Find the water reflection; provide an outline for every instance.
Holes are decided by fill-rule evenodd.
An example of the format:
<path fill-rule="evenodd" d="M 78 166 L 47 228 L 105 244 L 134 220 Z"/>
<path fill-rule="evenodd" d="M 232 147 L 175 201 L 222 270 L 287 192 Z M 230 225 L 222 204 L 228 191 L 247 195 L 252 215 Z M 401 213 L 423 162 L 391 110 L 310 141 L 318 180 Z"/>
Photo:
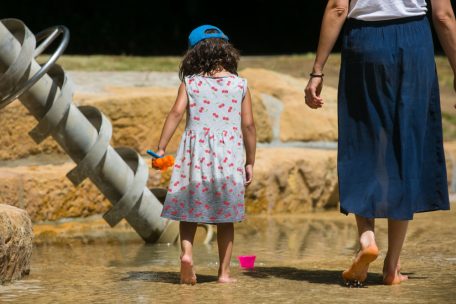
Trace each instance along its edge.
<path fill-rule="evenodd" d="M 195 303 L 301 303 L 305 302 L 332 303 L 346 300 L 349 295 L 352 303 L 390 303 L 400 298 L 402 303 L 441 303 L 453 301 L 456 296 L 456 241 L 454 237 L 456 212 L 420 216 L 411 224 L 409 237 L 406 242 L 402 261 L 404 272 L 410 274 L 410 280 L 401 286 L 389 287 L 381 285 L 381 269 L 384 252 L 371 268 L 366 288 L 359 291 L 350 291 L 342 285 L 341 272 L 348 263 L 357 246 L 357 237 L 353 219 L 334 214 L 314 215 L 302 217 L 287 216 L 270 218 L 250 217 L 246 222 L 236 225 L 236 235 L 232 271 L 238 282 L 231 285 L 217 284 L 218 255 L 215 241 L 209 245 L 197 244 L 194 254 L 199 285 L 193 286 L 179 286 L 179 247 L 175 245 L 156 244 L 147 245 L 126 239 L 122 242 L 85 245 L 45 245 L 34 248 L 31 273 L 27 279 L 0 288 L 0 301 L 26 303 Z M 257 257 L 256 266 L 253 271 L 241 271 L 235 256 L 255 253 Z M 380 247 L 386 248 L 386 222 L 379 221 L 377 230 Z"/>

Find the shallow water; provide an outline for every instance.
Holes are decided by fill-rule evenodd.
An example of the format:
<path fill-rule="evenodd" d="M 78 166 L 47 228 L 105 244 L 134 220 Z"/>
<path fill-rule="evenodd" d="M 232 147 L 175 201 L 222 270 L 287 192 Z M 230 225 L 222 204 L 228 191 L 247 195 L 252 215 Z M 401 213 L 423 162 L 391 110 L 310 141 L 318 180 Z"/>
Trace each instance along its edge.
<path fill-rule="evenodd" d="M 312 301 L 319 303 L 349 302 L 354 303 L 389 303 L 395 301 L 403 303 L 456 303 L 456 237 L 456 213 L 452 211 L 418 215 L 411 225 L 402 258 L 403 272 L 410 274 L 410 280 L 399 286 L 381 286 L 381 269 L 385 251 L 371 267 L 366 289 L 350 289 L 343 286 L 340 273 L 349 263 L 356 249 L 356 233 L 353 219 L 334 212 L 297 216 L 281 216 L 271 218 L 251 217 L 247 221 L 236 226 L 235 250 L 232 265 L 232 272 L 239 282 L 224 286 L 215 282 L 218 264 L 216 243 L 206 246 L 199 243 L 195 249 L 195 261 L 199 284 L 195 286 L 179 286 L 178 262 L 179 248 L 175 245 L 146 245 L 132 240 L 117 244 L 67 245 L 45 245 L 36 247 L 33 253 L 31 273 L 26 279 L 0 288 L 0 302 L 35 303 L 255 303 L 308 303 Z M 257 260 L 253 271 L 240 270 L 235 255 L 256 254 Z M 386 223 L 381 219 L 378 223 L 377 236 L 381 249 L 385 248 Z"/>

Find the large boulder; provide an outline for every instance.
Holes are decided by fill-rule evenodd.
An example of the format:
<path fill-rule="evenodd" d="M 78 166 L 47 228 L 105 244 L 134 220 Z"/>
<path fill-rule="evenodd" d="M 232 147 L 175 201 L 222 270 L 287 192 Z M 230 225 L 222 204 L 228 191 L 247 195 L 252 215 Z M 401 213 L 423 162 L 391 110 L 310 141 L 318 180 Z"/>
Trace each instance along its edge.
<path fill-rule="evenodd" d="M 258 150 L 254 172 L 254 181 L 246 190 L 246 205 L 248 214 L 256 214 L 305 213 L 317 210 L 336 208 L 339 200 L 336 167 L 336 151 L 332 150 L 304 149 L 300 148 L 267 148 Z"/>
<path fill-rule="evenodd" d="M 325 85 L 322 93 L 325 103 L 322 109 L 315 110 L 311 109 L 305 105 L 303 92 L 307 83 L 307 79 L 300 79 L 284 74 L 268 70 L 248 68 L 244 70 L 240 73 L 243 77 L 247 78 L 249 87 L 255 91 L 270 95 L 280 100 L 283 104 L 283 110 L 280 117 L 280 140 L 285 142 L 292 141 L 333 141 L 337 140 L 337 89 Z"/>
<path fill-rule="evenodd" d="M 27 214 L 24 210 L 8 205 L 0 204 L 0 283 L 2 284 L 19 279 L 30 272 L 30 260 L 32 252 L 32 248 L 33 234 L 31 221 Z"/>

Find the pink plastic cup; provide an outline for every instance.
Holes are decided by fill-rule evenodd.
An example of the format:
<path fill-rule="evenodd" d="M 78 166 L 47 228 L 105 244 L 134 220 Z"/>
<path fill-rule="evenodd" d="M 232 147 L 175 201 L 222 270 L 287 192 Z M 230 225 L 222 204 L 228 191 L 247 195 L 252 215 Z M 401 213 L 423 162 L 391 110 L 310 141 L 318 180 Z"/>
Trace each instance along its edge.
<path fill-rule="evenodd" d="M 237 257 L 240 263 L 241 268 L 247 269 L 251 269 L 254 268 L 254 264 L 256 256 L 252 255 L 247 255 L 249 256 L 239 256 Z"/>

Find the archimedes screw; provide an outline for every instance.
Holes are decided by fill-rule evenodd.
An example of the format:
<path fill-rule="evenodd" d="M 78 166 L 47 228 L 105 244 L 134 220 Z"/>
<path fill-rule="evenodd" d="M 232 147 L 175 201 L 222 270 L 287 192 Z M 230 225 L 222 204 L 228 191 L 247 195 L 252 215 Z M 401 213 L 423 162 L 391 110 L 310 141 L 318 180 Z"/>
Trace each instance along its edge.
<path fill-rule="evenodd" d="M 109 145 L 112 129 L 110 121 L 96 108 L 88 106 L 75 107 L 72 103 L 73 88 L 70 80 L 60 66 L 55 63 L 65 50 L 69 40 L 69 30 L 63 26 L 52 27 L 34 36 L 28 28 L 18 19 L 5 19 L 0 21 L 0 110 L 17 98 L 39 122 L 29 133 L 35 142 L 39 143 L 51 135 L 77 165 L 66 175 L 75 186 L 88 177 L 109 200 L 113 206 L 103 217 L 112 227 L 124 218 L 146 242 L 173 242 L 177 236 L 177 232 L 166 231 L 170 222 L 160 217 L 162 205 L 146 186 L 148 175 L 148 168 L 141 156 L 130 148 L 113 148 Z M 40 66 L 35 60 L 58 36 L 62 36 L 60 43 L 46 63 Z M 36 42 L 40 43 L 37 47 Z"/>

